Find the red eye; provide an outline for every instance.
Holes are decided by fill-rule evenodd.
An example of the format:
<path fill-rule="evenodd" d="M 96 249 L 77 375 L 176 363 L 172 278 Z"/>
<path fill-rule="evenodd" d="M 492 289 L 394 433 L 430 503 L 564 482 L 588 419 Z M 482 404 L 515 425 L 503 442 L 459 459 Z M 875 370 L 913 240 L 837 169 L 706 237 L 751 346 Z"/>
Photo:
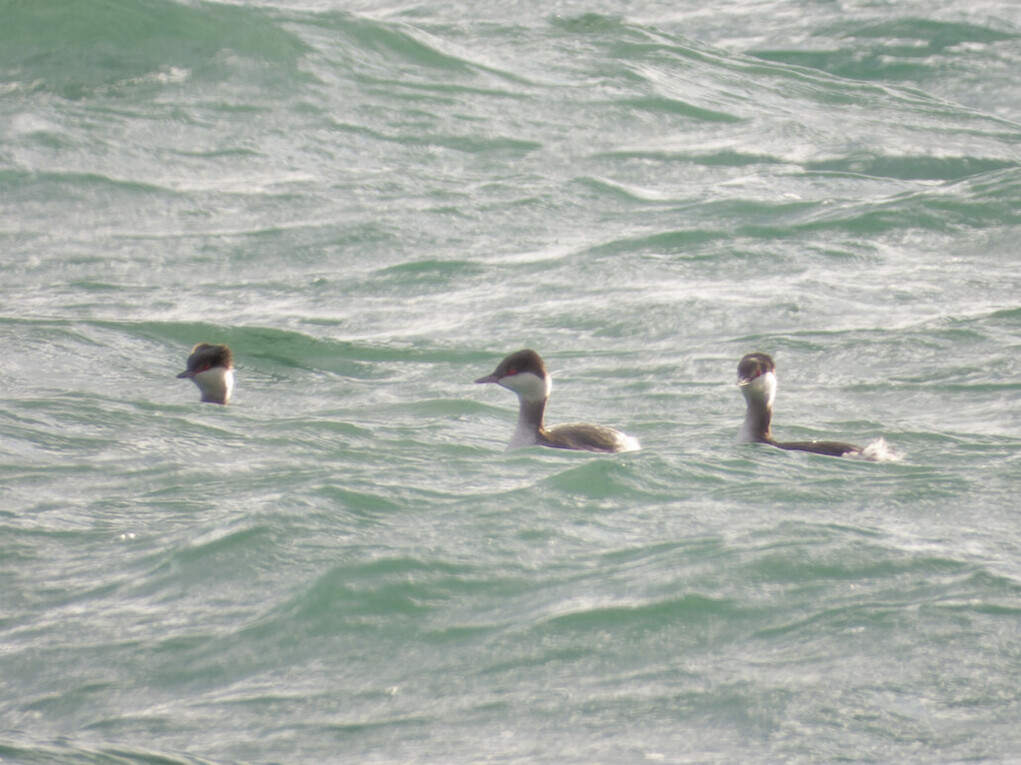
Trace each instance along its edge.
<path fill-rule="evenodd" d="M 514 368 L 512 367 L 507 370 L 506 375 L 507 376 L 513 376 L 517 374 L 519 372 Z"/>

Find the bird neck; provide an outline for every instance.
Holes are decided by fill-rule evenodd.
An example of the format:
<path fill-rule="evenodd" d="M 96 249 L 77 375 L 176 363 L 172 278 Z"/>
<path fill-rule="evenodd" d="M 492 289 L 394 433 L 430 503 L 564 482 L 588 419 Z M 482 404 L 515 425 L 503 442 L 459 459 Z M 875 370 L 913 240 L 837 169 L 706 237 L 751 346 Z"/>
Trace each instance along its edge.
<path fill-rule="evenodd" d="M 769 401 L 760 397 L 754 396 L 748 398 L 746 416 L 741 431 L 740 440 L 746 442 L 773 442 L 770 430 L 772 413 L 772 408 Z"/>
<path fill-rule="evenodd" d="M 517 424 L 509 448 L 518 448 L 522 446 L 533 445 L 540 442 L 544 431 L 543 419 L 547 399 L 535 400 L 519 397 L 519 410 Z"/>

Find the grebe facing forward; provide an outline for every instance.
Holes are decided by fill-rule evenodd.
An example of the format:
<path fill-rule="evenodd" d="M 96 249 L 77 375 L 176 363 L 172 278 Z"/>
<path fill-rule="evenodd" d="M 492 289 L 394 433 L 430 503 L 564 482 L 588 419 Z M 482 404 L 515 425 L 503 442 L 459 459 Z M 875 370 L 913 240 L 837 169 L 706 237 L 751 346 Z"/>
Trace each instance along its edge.
<path fill-rule="evenodd" d="M 773 439 L 770 429 L 773 403 L 777 385 L 774 362 L 769 355 L 762 353 L 749 353 L 742 358 L 738 366 L 738 382 L 747 404 L 747 412 L 739 437 L 739 441 L 765 443 L 787 450 L 805 451 L 832 456 L 858 455 L 862 453 L 861 447 L 846 443 L 827 441 L 779 442 Z"/>
<path fill-rule="evenodd" d="M 516 430 L 507 448 L 511 450 L 536 445 L 557 448 L 611 453 L 636 450 L 640 448 L 637 440 L 618 431 L 604 426 L 585 423 L 570 423 L 547 429 L 543 425 L 544 410 L 552 388 L 552 382 L 541 357 L 535 351 L 526 349 L 507 356 L 490 375 L 477 379 L 475 383 L 496 383 L 516 393 L 519 399 L 519 412 Z"/>
<path fill-rule="evenodd" d="M 187 369 L 176 376 L 180 378 L 190 378 L 197 385 L 201 393 L 201 401 L 226 405 L 230 398 L 234 383 L 232 352 L 226 345 L 214 345 L 206 343 L 198 343 L 192 350 L 187 362 Z"/>

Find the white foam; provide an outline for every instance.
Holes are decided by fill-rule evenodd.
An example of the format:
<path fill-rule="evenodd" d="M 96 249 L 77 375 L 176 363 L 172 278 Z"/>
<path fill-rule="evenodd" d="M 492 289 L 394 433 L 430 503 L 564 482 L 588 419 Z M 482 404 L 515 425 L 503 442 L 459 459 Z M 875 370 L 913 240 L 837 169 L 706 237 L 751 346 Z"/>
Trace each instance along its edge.
<path fill-rule="evenodd" d="M 621 444 L 622 444 L 621 452 L 626 452 L 641 451 L 641 445 L 638 439 L 630 435 L 622 434 Z"/>
<path fill-rule="evenodd" d="M 900 461 L 903 455 L 893 450 L 885 440 L 884 438 L 880 437 L 864 447 L 860 453 L 853 453 L 845 455 L 850 458 L 878 462 L 893 462 Z"/>

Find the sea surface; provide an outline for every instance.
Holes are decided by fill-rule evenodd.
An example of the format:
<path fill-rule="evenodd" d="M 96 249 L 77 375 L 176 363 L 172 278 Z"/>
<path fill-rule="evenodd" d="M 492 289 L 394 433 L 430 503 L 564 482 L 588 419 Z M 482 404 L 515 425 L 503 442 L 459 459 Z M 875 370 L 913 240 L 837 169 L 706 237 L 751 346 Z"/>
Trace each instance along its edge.
<path fill-rule="evenodd" d="M 431 0 L 0 0 L 0 762 L 108 765 L 206 763 L 1021 763 L 1021 3 L 983 0 L 733 0 L 435 2 Z M 535 448 L 505 453 L 517 413 L 512 392 L 472 382 L 523 346 L 543 354 L 555 380 L 547 421 L 590 420 L 640 438 L 642 451 L 612 456 Z M 850 460 L 734 443 L 745 411 L 735 365 L 750 350 L 773 354 L 778 367 L 775 436 L 887 445 L 881 461 Z M 205 405 L 181 372 L 192 345 L 204 341 L 232 346 L 238 383 L 230 406 Z"/>

